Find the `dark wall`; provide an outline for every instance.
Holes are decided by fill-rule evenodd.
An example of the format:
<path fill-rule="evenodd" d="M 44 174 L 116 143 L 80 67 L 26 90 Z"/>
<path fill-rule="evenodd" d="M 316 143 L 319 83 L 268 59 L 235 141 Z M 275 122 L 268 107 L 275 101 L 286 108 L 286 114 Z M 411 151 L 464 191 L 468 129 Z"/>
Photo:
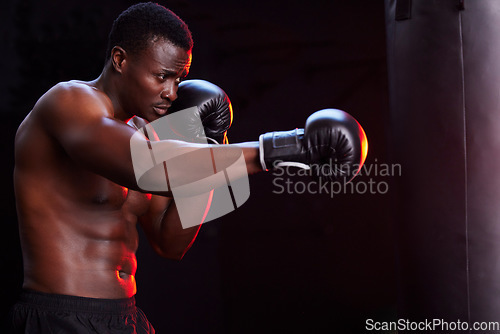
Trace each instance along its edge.
<path fill-rule="evenodd" d="M 160 333 L 333 333 L 357 333 L 363 331 L 366 318 L 382 320 L 394 317 L 395 291 L 391 197 L 395 195 L 390 183 L 392 178 L 383 169 L 389 163 L 386 146 L 388 125 L 384 16 L 383 2 L 367 0 L 294 2 L 290 1 L 179 1 L 160 2 L 181 16 L 191 28 L 195 41 L 190 78 L 202 78 L 220 85 L 231 98 L 235 114 L 229 137 L 231 142 L 256 140 L 261 132 L 302 127 L 308 115 L 319 109 L 333 107 L 346 110 L 358 119 L 367 133 L 370 149 L 365 174 L 337 194 L 304 194 L 298 186 L 289 194 L 279 194 L 276 177 L 271 173 L 255 175 L 250 177 L 251 197 L 240 209 L 202 227 L 198 240 L 182 261 L 174 262 L 156 257 L 142 235 L 138 255 L 138 302 Z M 12 187 L 13 137 L 17 126 L 43 92 L 59 81 L 73 79 L 89 80 L 98 76 L 103 64 L 106 37 L 113 19 L 133 1 L 115 1 L 104 6 L 102 1 L 5 1 L 1 13 L 3 50 L 1 54 L 0 114 L 2 118 L 3 162 L 3 242 L 0 250 L 3 272 L 1 293 L 5 311 L 23 283 Z M 310 182 L 307 177 L 289 177 L 294 184 Z"/>

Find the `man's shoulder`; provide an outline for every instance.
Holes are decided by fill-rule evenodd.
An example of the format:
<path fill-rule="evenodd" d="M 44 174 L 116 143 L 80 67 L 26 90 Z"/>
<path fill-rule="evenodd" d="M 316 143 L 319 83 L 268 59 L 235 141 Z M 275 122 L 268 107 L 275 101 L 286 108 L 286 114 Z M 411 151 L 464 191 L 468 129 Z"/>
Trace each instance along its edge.
<path fill-rule="evenodd" d="M 47 112 L 52 113 L 72 111 L 73 112 L 86 110 L 100 113 L 109 114 L 112 110 L 112 106 L 108 96 L 86 82 L 73 80 L 73 81 L 60 82 L 47 91 L 40 99 L 35 106 L 35 109 L 47 110 Z"/>
<path fill-rule="evenodd" d="M 32 110 L 26 117 L 18 129 L 18 134 L 34 128 L 38 128 L 53 134 L 62 133 L 70 130 L 79 124 L 84 126 L 90 122 L 99 121 L 105 118 L 112 118 L 114 113 L 111 101 L 107 95 L 87 83 L 80 81 L 70 81 L 66 82 L 60 82 L 47 91 L 36 103 Z"/>

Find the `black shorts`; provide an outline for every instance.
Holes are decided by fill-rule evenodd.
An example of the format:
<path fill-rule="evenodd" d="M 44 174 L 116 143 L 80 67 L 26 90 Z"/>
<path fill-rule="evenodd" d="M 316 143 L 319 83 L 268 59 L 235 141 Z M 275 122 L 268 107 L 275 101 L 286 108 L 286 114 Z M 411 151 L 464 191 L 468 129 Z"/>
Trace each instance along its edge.
<path fill-rule="evenodd" d="M 12 328 L 11 333 L 28 333 L 32 334 L 41 333 L 86 333 L 155 333 L 154 329 L 142 311 L 136 307 L 134 297 L 123 299 L 100 299 L 43 293 L 34 291 L 24 290 L 11 312 L 11 322 Z"/>

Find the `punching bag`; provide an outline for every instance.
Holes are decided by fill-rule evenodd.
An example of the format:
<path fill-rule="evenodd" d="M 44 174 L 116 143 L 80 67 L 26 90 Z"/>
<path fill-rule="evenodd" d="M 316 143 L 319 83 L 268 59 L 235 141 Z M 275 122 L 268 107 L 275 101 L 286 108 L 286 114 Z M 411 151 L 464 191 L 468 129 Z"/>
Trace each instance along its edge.
<path fill-rule="evenodd" d="M 452 322 L 448 327 L 456 327 L 456 322 L 467 323 L 459 328 L 434 327 L 435 332 L 451 332 L 481 326 L 480 333 L 493 333 L 499 330 L 481 322 L 500 322 L 500 0 L 385 0 L 389 88 L 391 115 L 391 138 L 393 159 L 402 165 L 402 176 L 396 178 L 398 201 L 396 207 L 399 294 L 398 307 L 398 319 Z"/>

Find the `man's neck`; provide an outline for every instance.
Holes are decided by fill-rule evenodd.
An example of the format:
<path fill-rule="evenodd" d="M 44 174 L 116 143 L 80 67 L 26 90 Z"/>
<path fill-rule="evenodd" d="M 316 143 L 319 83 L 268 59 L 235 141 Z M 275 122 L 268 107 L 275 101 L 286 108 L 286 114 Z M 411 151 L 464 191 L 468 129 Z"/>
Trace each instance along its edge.
<path fill-rule="evenodd" d="M 118 98 L 119 94 L 118 95 L 119 88 L 117 83 L 118 75 L 114 71 L 109 61 L 108 61 L 105 66 L 99 77 L 91 82 L 90 84 L 107 95 L 111 101 L 113 107 L 114 113 L 114 117 L 121 120 L 125 120 L 131 117 L 123 109 Z"/>

